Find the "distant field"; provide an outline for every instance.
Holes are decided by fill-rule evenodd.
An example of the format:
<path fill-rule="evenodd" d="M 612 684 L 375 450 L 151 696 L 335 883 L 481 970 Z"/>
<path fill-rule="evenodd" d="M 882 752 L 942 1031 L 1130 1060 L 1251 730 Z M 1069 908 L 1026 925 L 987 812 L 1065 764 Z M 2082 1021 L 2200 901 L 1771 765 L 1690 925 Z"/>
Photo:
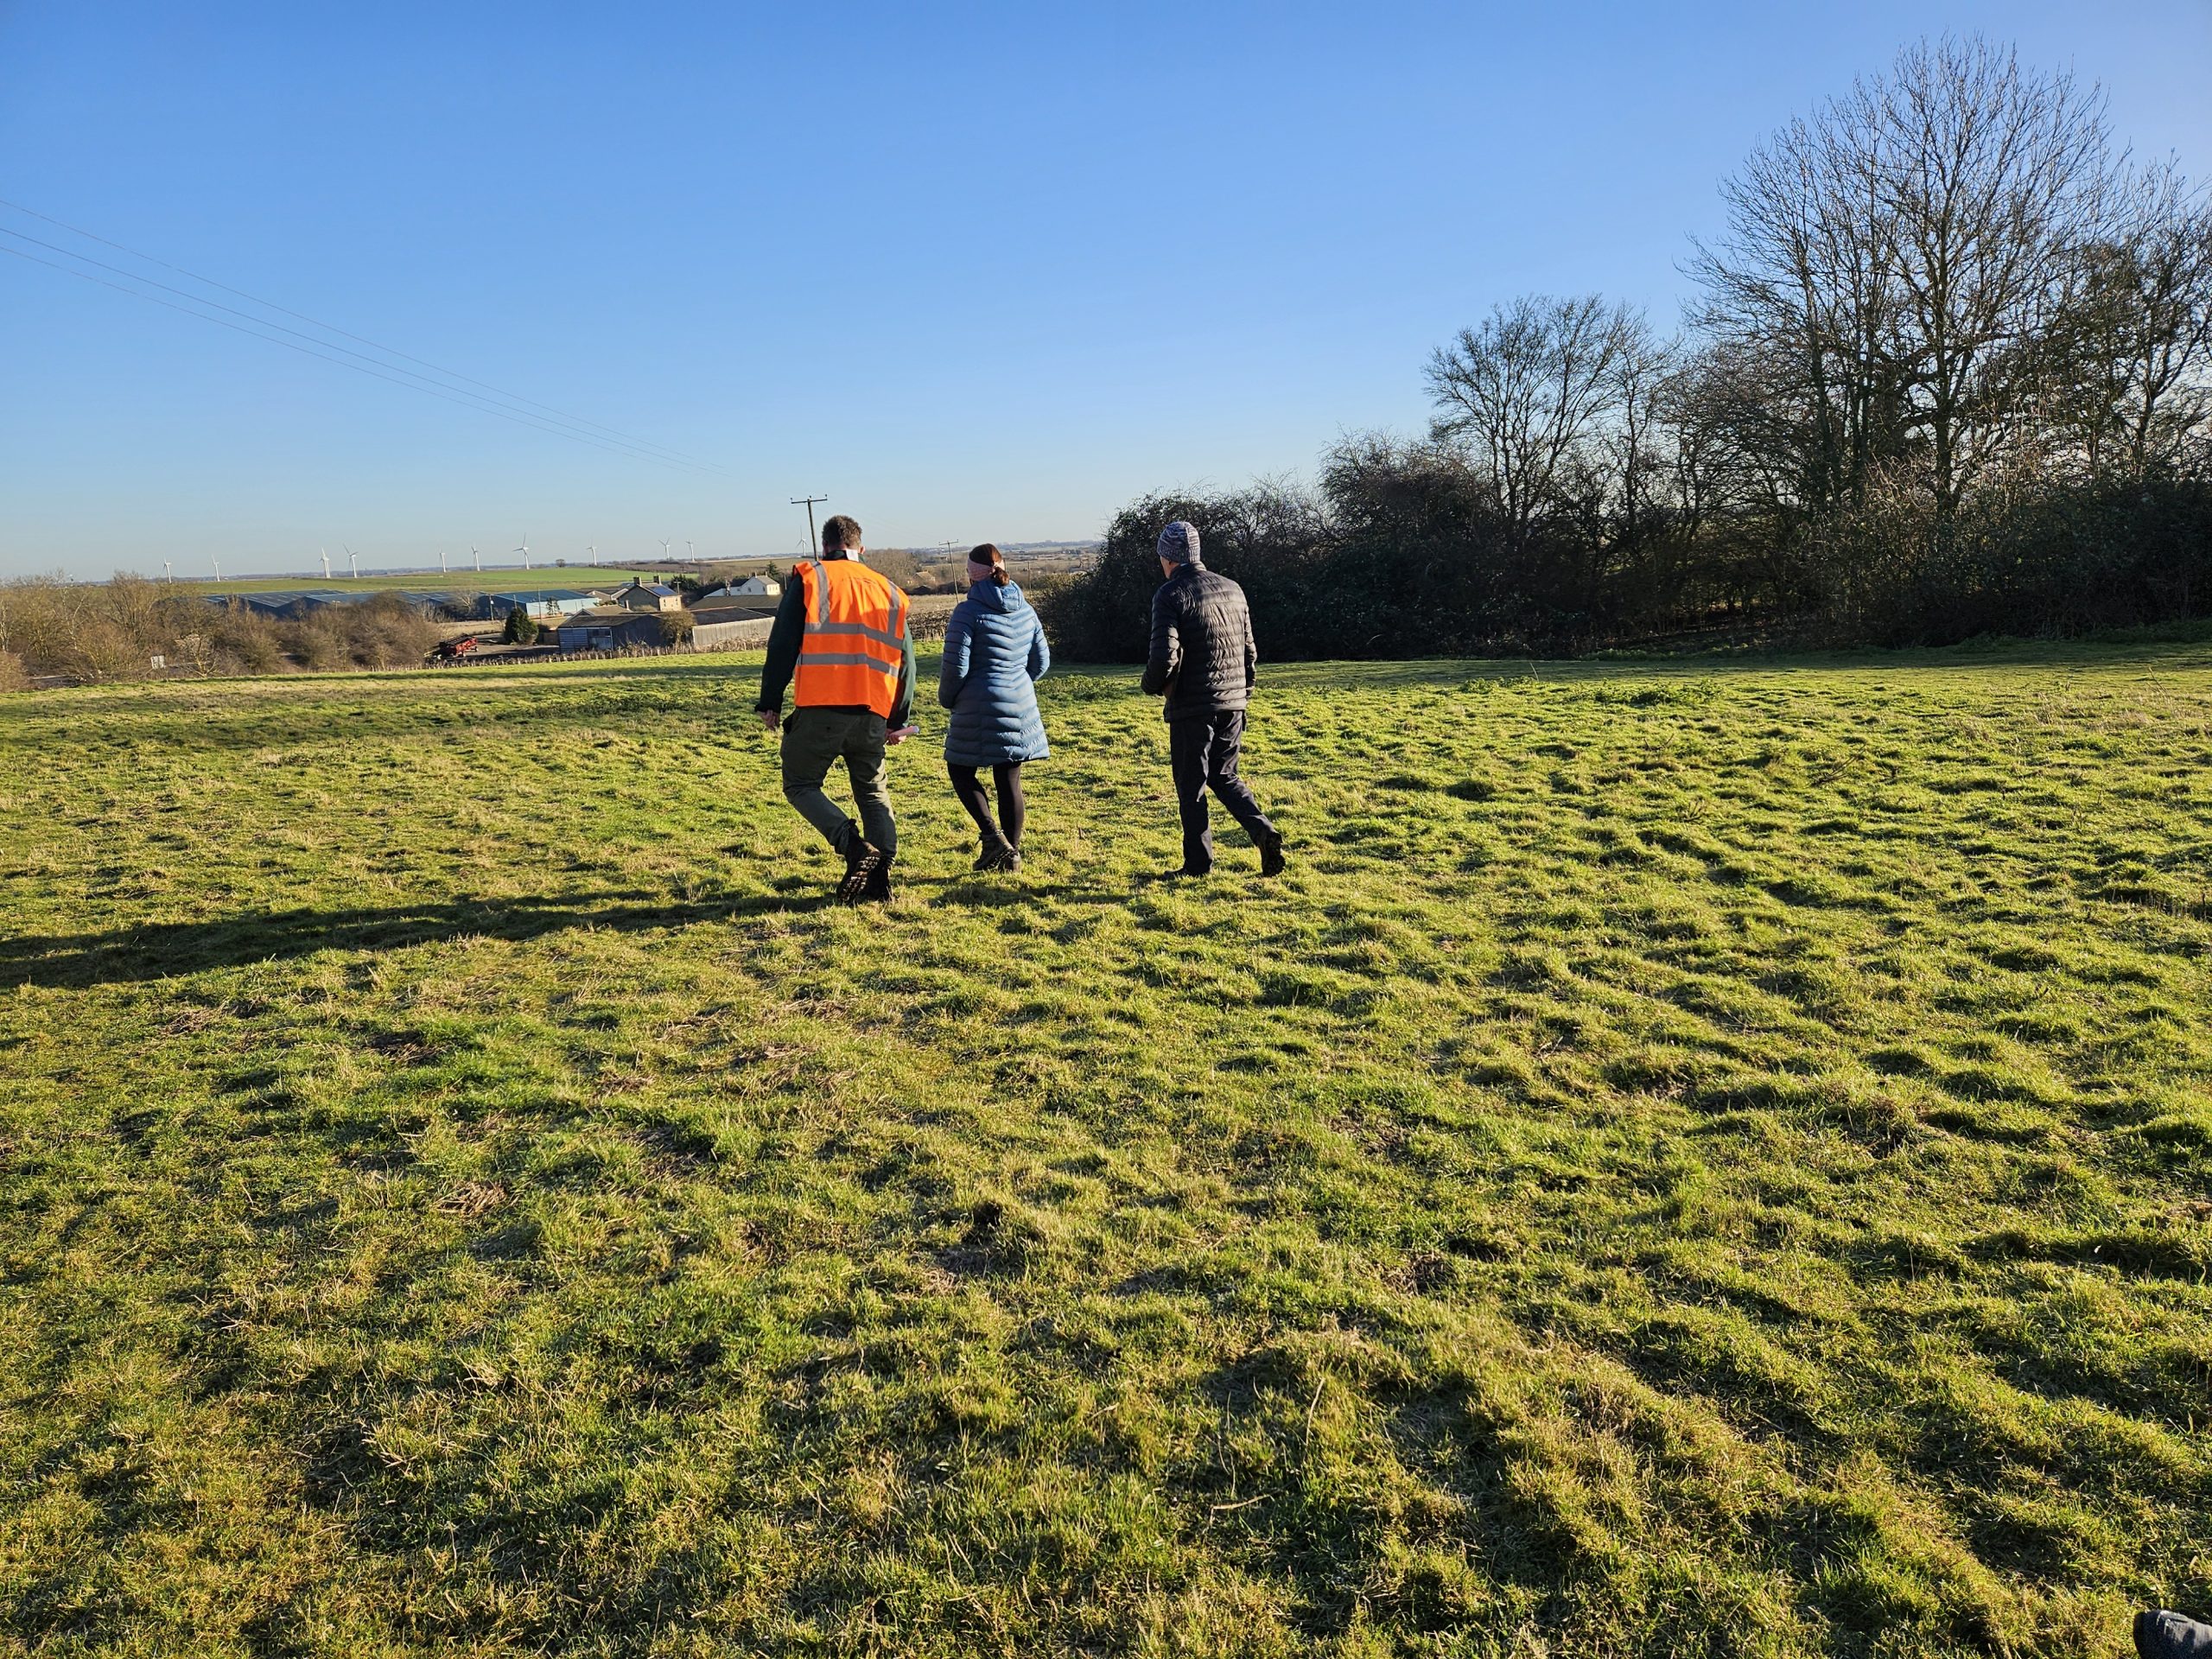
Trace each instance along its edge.
<path fill-rule="evenodd" d="M 1209 884 L 1154 881 L 1176 856 L 1160 722 L 1120 671 L 1046 680 L 1055 758 L 1034 768 L 1029 868 L 982 879 L 928 735 L 898 754 L 902 893 L 887 913 L 825 906 L 832 861 L 781 801 L 746 658 L 87 690 L 0 698 L 0 1631 L 38 1654 L 913 1655 L 2120 1656 L 2133 1604 L 2212 1601 L 2212 648 L 2154 646 L 1662 669 L 1424 663 L 1265 670 L 1249 768 L 1290 836 L 1292 874 L 1263 884 L 1235 831 Z"/>
<path fill-rule="evenodd" d="M 350 579 L 340 574 L 326 582 L 320 575 L 254 578 L 237 580 L 187 582 L 180 579 L 176 585 L 208 593 L 251 593 L 326 588 L 370 591 L 414 590 L 499 591 L 527 588 L 612 588 L 627 584 L 632 579 L 660 580 L 673 572 L 594 567 L 553 568 L 541 565 L 529 570 L 486 568 L 481 574 L 466 567 L 442 575 L 437 570 Z"/>

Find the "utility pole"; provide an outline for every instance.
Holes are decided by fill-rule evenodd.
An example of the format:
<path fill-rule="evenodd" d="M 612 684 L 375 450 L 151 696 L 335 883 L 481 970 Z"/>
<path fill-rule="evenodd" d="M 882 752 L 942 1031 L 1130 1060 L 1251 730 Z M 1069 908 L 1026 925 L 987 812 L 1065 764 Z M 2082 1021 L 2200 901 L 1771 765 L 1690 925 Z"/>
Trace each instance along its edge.
<path fill-rule="evenodd" d="M 829 499 L 826 495 L 810 495 L 804 498 L 791 498 L 791 504 L 805 505 L 809 524 L 808 550 L 810 556 L 820 551 L 820 545 L 815 526 L 813 507 L 815 504 L 824 502 Z"/>

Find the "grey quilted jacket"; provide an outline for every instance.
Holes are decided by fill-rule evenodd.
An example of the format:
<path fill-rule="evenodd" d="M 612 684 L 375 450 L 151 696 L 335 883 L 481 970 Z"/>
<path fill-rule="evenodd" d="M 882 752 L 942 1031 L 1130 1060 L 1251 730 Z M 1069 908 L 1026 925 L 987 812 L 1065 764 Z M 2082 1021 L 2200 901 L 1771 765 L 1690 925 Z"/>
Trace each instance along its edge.
<path fill-rule="evenodd" d="M 1170 720 L 1245 709 L 1256 673 L 1256 652 L 1244 593 L 1237 583 L 1197 563 L 1183 565 L 1156 591 L 1153 603 L 1150 652 L 1141 685 L 1147 695 L 1165 695 L 1164 718 Z"/>

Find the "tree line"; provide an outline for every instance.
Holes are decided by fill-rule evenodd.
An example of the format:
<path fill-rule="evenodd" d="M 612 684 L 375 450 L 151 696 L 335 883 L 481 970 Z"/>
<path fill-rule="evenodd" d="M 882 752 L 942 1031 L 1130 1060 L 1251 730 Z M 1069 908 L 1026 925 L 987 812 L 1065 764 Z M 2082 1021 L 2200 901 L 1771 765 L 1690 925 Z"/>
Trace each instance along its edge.
<path fill-rule="evenodd" d="M 1976 39 L 1923 43 L 1758 147 L 1723 190 L 1726 228 L 1687 264 L 1696 296 L 1671 336 L 1635 308 L 1596 296 L 1516 297 L 1435 350 L 1426 368 L 1434 417 L 1425 435 L 1357 434 L 1326 453 L 1315 481 L 1148 494 L 1116 516 L 1096 567 L 1044 601 L 1068 654 L 1112 659 L 1141 653 L 1157 529 L 1178 516 L 1199 525 L 1213 564 L 1244 582 L 1263 635 L 1278 655 L 1324 656 L 1590 647 L 1751 628 L 1840 641 L 1941 643 L 1985 632 L 2062 632 L 2193 617 L 2212 608 L 2212 209 L 2172 161 L 2143 162 L 2114 143 L 2101 94 L 2065 75 L 2032 73 L 2010 51 Z"/>

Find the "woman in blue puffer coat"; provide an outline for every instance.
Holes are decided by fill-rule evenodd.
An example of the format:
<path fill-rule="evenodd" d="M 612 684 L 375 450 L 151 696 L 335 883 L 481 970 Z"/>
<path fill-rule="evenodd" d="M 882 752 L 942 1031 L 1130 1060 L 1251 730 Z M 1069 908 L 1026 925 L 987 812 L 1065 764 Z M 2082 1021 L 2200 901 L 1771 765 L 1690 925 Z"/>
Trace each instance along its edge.
<path fill-rule="evenodd" d="M 948 620 L 938 700 L 950 713 L 944 754 L 955 792 L 980 830 L 982 843 L 976 870 L 1018 870 L 1026 809 L 1020 771 L 1024 762 L 1046 758 L 1049 749 L 1033 683 L 1050 668 L 1050 651 L 1041 624 L 1018 587 L 1010 581 L 1000 549 L 988 543 L 973 549 L 968 560 L 969 593 Z M 993 772 L 998 805 L 996 822 L 978 770 L 988 766 Z"/>

